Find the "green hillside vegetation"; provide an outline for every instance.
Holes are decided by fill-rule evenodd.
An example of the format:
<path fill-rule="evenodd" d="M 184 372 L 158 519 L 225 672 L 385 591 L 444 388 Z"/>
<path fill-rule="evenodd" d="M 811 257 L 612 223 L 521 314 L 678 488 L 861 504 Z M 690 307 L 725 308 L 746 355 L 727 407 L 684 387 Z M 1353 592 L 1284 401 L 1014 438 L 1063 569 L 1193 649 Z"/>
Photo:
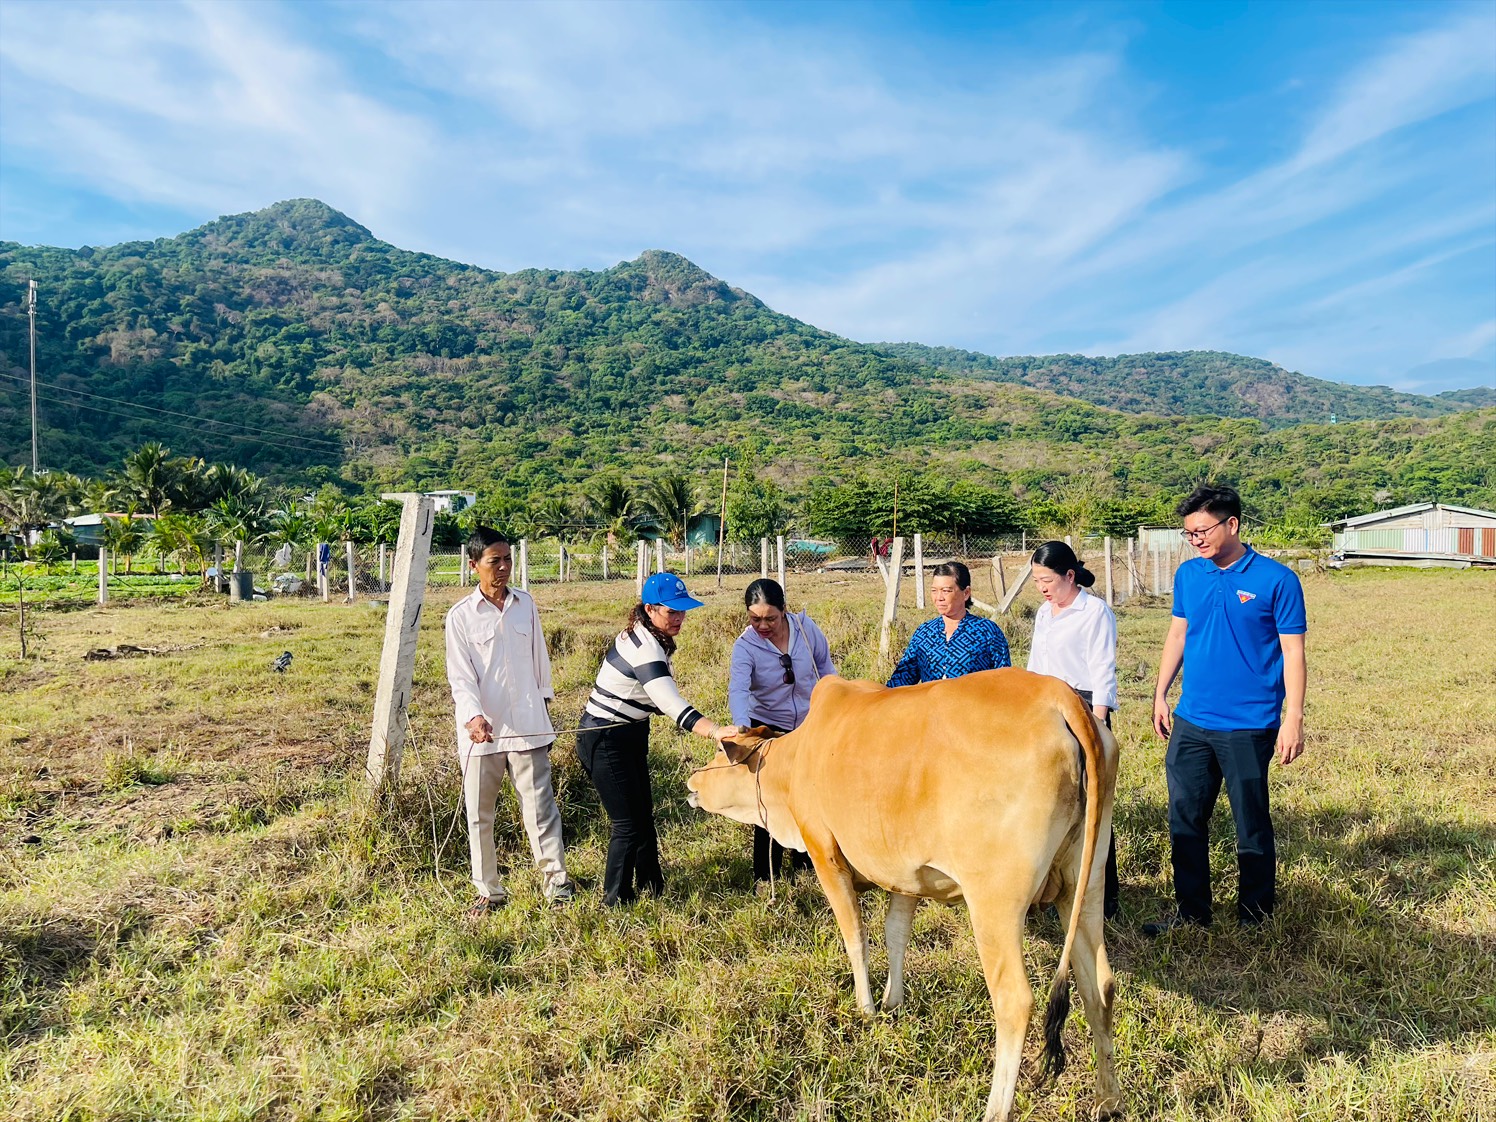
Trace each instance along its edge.
<path fill-rule="evenodd" d="M 1465 397 L 1466 390 L 1431 398 L 1400 392 L 1381 386 L 1365 387 L 1324 381 L 1293 372 L 1265 360 L 1215 351 L 1193 351 L 1095 357 L 1072 355 L 998 358 L 976 352 L 910 343 L 878 344 L 885 353 L 961 375 L 1030 386 L 1129 412 L 1255 418 L 1273 424 L 1320 422 L 1447 414 L 1473 404 L 1496 405 L 1496 401 Z"/>
<path fill-rule="evenodd" d="M 298 490 L 334 487 L 351 499 L 396 487 L 469 487 L 484 496 L 479 513 L 507 519 L 540 509 L 551 522 L 596 520 L 598 504 L 583 505 L 603 476 L 637 493 L 660 476 L 684 476 L 703 507 L 724 455 L 756 475 L 734 486 L 738 506 L 815 533 L 878 527 L 898 475 L 909 529 L 1069 526 L 1119 529 L 1167 516 L 1172 497 L 1204 475 L 1238 482 L 1258 519 L 1302 526 L 1381 503 L 1430 499 L 1496 506 L 1496 411 L 1452 412 L 1459 403 L 1344 387 L 1291 375 L 1279 402 L 1263 389 L 1254 417 L 1200 416 L 1230 397 L 1233 371 L 1270 365 L 1211 353 L 1150 356 L 1139 384 L 1178 386 L 1178 410 L 1130 387 L 1125 360 L 1098 360 L 1093 387 L 1075 366 L 1060 393 L 950 369 L 834 336 L 774 311 L 674 254 L 652 251 L 605 271 L 498 273 L 396 248 L 322 203 L 301 199 L 217 221 L 175 238 L 75 250 L 0 245 L 0 414 L 0 443 L 10 464 L 23 463 L 29 443 L 24 296 L 27 277 L 38 278 L 43 460 L 48 466 L 102 479 L 138 447 L 158 439 L 182 456 L 238 465 Z M 1335 425 L 1281 426 L 1317 401 L 1349 416 L 1417 411 L 1447 416 Z M 1143 406 L 1188 417 L 1123 412 Z M 926 518 L 909 507 L 922 493 Z"/>

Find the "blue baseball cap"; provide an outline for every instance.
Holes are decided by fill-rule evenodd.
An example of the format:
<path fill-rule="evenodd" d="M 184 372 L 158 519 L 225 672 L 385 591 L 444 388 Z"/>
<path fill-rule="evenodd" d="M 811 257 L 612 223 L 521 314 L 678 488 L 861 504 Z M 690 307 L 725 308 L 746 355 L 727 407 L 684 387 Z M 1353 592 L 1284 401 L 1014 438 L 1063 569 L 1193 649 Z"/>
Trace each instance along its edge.
<path fill-rule="evenodd" d="M 660 572 L 651 576 L 645 581 L 641 595 L 642 602 L 647 605 L 661 605 L 674 610 L 687 610 L 703 606 L 702 602 L 691 597 L 682 579 L 674 573 Z"/>

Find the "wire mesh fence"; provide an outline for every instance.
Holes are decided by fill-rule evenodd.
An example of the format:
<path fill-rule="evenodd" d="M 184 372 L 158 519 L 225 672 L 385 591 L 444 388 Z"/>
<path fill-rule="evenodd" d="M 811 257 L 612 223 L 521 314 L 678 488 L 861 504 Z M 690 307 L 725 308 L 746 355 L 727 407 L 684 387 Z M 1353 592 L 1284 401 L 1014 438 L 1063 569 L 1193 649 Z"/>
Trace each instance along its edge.
<path fill-rule="evenodd" d="M 21 600 L 41 606 L 80 606 L 98 602 L 222 596 L 245 600 L 290 596 L 342 601 L 383 597 L 390 591 L 396 550 L 392 544 L 329 542 L 303 546 L 245 544 L 240 550 L 216 548 L 191 556 L 106 557 L 102 582 L 96 558 L 77 555 L 48 563 L 18 562 L 0 553 L 0 609 Z M 775 577 L 820 572 L 881 576 L 888 569 L 892 538 L 813 538 L 788 535 L 751 542 L 676 545 L 660 540 L 621 543 L 543 538 L 516 542 L 513 583 L 521 587 L 578 582 L 634 582 L 655 571 L 667 570 L 695 578 L 718 573 Z M 1007 536 L 911 535 L 903 541 L 903 570 L 908 577 L 918 562 L 924 574 L 945 561 L 962 561 L 972 570 L 975 582 L 1000 598 L 1022 578 L 1030 550 L 1041 540 L 1022 533 Z M 1109 555 L 1112 601 L 1168 593 L 1176 567 L 1191 553 L 1177 538 L 1141 534 L 1135 538 L 1085 538 L 1073 545 L 1102 583 Z M 433 548 L 425 564 L 426 587 L 469 587 L 473 578 L 460 549 Z"/>

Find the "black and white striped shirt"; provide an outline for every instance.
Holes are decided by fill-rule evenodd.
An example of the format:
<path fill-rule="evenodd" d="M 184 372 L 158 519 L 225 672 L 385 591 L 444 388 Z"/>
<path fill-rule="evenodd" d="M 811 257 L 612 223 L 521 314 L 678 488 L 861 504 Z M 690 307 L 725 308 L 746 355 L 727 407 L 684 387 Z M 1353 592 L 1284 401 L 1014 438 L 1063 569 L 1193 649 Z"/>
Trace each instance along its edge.
<path fill-rule="evenodd" d="M 674 680 L 669 656 L 656 638 L 641 623 L 620 634 L 606 653 L 584 711 L 583 724 L 605 724 L 621 721 L 647 721 L 651 714 L 661 714 L 670 718 L 683 730 L 690 731 L 703 715 L 682 697 Z"/>

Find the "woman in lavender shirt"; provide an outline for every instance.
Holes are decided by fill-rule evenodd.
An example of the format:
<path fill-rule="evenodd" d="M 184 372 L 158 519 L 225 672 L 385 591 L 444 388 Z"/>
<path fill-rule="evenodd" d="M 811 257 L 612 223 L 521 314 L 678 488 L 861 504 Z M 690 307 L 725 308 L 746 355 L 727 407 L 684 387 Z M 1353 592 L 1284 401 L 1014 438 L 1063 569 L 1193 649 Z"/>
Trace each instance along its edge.
<path fill-rule="evenodd" d="M 729 688 L 729 705 L 734 724 L 740 727 L 762 724 L 781 732 L 794 731 L 806 717 L 814 684 L 823 676 L 837 674 L 825 635 L 805 612 L 789 613 L 782 588 L 776 581 L 764 578 L 750 583 L 744 597 L 749 622 L 732 649 Z M 754 880 L 767 882 L 785 852 L 762 827 L 754 826 Z M 811 865 L 806 854 L 792 853 L 792 869 Z"/>

